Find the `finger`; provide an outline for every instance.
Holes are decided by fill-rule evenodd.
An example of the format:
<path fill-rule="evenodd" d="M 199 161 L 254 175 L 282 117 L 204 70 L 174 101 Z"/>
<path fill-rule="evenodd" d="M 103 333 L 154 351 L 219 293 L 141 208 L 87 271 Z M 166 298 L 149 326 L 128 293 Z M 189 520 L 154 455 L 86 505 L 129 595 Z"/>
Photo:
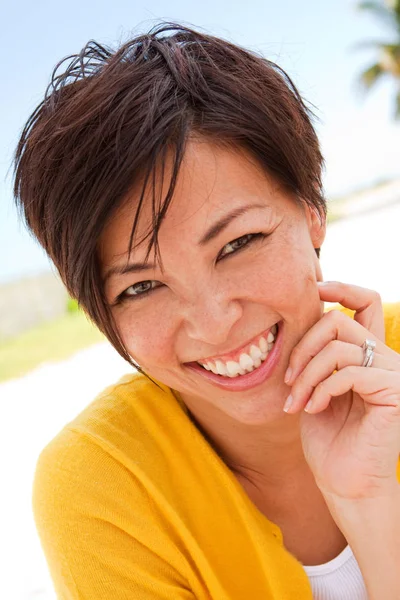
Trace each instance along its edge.
<path fill-rule="evenodd" d="M 332 281 L 333 282 L 322 282 L 318 284 L 321 300 L 329 302 L 337 302 L 345 307 L 355 311 L 354 320 L 362 325 L 378 339 L 385 341 L 385 329 L 384 316 L 381 297 L 376 291 L 350 284 Z"/>
<path fill-rule="evenodd" d="M 399 371 L 391 371 L 374 368 L 369 368 L 354 366 L 348 366 L 333 374 L 329 377 L 317 385 L 306 407 L 307 412 L 313 414 L 321 412 L 327 408 L 332 398 L 343 395 L 350 390 L 359 394 L 367 405 L 372 405 L 392 408 L 391 414 L 400 416 L 400 375 Z"/>
<path fill-rule="evenodd" d="M 351 365 L 356 366 L 361 366 L 364 360 L 364 352 L 362 348 L 352 344 L 337 340 L 333 340 L 326 345 L 306 366 L 299 376 L 294 382 L 291 391 L 291 398 L 290 409 L 285 411 L 293 413 L 304 408 L 318 384 L 327 379 L 335 370 L 339 370 Z M 374 353 L 372 367 L 375 368 L 400 372 L 400 363 L 378 354 Z"/>
<path fill-rule="evenodd" d="M 373 339 L 376 343 L 376 353 L 378 353 L 400 363 L 400 355 L 388 347 L 379 339 L 374 336 L 360 324 L 339 310 L 331 310 L 323 315 L 323 317 L 312 327 L 307 332 L 293 350 L 290 357 L 288 369 L 284 379 L 288 386 L 296 379 L 310 361 L 315 356 L 332 340 L 339 340 L 362 347 L 366 339 Z"/>

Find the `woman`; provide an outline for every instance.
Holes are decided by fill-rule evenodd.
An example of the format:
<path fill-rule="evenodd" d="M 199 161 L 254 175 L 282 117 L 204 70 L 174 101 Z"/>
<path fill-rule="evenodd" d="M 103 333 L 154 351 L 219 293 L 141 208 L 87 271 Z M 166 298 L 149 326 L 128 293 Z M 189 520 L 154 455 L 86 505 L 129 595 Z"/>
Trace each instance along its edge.
<path fill-rule="evenodd" d="M 396 470 L 400 446 L 400 321 L 396 305 L 385 307 L 387 346 L 383 310 L 377 293 L 353 285 L 323 281 L 318 255 L 325 236 L 326 207 L 321 188 L 322 159 L 309 112 L 291 81 L 276 65 L 222 40 L 178 26 L 163 25 L 111 52 L 92 42 L 71 59 L 62 75 L 55 71 L 45 99 L 28 121 L 17 149 L 15 192 L 28 224 L 54 262 L 69 291 L 117 349 L 139 371 L 108 389 L 60 432 L 39 457 L 34 489 L 34 509 L 37 524 L 59 599 L 298 599 L 325 598 L 387 600 L 400 598 L 400 498 Z M 338 302 L 345 308 L 324 314 L 324 302 Z"/>

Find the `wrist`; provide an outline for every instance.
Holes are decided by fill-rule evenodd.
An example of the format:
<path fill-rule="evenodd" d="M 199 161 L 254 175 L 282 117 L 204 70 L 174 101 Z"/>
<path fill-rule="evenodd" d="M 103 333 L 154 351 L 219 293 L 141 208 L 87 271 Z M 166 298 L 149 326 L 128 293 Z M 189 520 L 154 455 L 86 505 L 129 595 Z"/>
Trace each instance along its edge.
<path fill-rule="evenodd" d="M 376 524 L 380 525 L 390 516 L 399 515 L 400 507 L 400 484 L 396 481 L 381 492 L 372 496 L 356 498 L 346 498 L 327 493 L 323 493 L 325 500 L 332 515 L 340 528 L 339 520 L 343 526 L 348 527 L 362 525 L 372 527 Z"/>
<path fill-rule="evenodd" d="M 400 563 L 400 486 L 398 485 L 390 493 L 375 497 L 349 500 L 330 496 L 326 497 L 326 501 L 333 517 L 351 547 L 362 573 L 367 588 L 369 600 L 379 600 L 383 598 L 387 600 L 397 600 L 400 596 L 400 577 L 398 567 Z"/>

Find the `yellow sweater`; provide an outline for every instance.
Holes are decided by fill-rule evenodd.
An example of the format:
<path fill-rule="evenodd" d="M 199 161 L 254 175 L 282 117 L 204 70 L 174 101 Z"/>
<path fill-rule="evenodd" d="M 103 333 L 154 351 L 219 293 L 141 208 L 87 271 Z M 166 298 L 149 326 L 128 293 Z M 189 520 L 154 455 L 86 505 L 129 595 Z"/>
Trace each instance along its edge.
<path fill-rule="evenodd" d="M 36 522 L 58 597 L 62 600 L 237 600 L 312 600 L 311 589 L 302 565 L 285 549 L 280 529 L 259 512 L 233 475 L 190 421 L 183 405 L 165 385 L 160 389 L 141 375 L 130 375 L 105 391 L 73 421 L 67 425 L 44 450 L 39 459 L 35 478 L 33 502 Z M 387 343 L 400 352 L 400 305 L 386 305 Z"/>

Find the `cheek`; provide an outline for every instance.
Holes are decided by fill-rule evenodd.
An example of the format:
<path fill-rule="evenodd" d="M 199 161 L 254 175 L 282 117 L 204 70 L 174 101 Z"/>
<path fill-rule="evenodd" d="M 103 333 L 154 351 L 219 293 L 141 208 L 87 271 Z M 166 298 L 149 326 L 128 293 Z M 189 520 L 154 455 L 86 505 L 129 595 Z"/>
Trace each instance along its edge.
<path fill-rule="evenodd" d="M 253 284 L 253 289 L 262 291 L 263 295 L 273 298 L 289 301 L 294 301 L 298 295 L 302 295 L 310 291 L 311 288 L 315 288 L 315 282 L 317 278 L 317 264 L 309 251 L 290 245 L 286 243 L 279 249 L 275 247 L 272 252 L 268 247 L 254 262 L 246 278 L 248 282 Z"/>
<path fill-rule="evenodd" d="M 248 298 L 256 302 L 267 304 L 278 313 L 294 315 L 302 327 L 310 326 L 321 317 L 321 304 L 316 281 L 321 278 L 319 262 L 314 250 L 309 243 L 301 244 L 295 238 L 292 243 L 278 243 L 272 247 L 266 248 L 255 260 L 246 274 L 245 281 Z"/>
<path fill-rule="evenodd" d="M 116 319 L 117 326 L 125 346 L 133 359 L 143 368 L 155 364 L 162 364 L 170 360 L 173 352 L 173 334 L 169 325 L 170 321 L 150 315 L 145 310 L 140 316 L 131 314 L 128 308 L 123 315 Z"/>

